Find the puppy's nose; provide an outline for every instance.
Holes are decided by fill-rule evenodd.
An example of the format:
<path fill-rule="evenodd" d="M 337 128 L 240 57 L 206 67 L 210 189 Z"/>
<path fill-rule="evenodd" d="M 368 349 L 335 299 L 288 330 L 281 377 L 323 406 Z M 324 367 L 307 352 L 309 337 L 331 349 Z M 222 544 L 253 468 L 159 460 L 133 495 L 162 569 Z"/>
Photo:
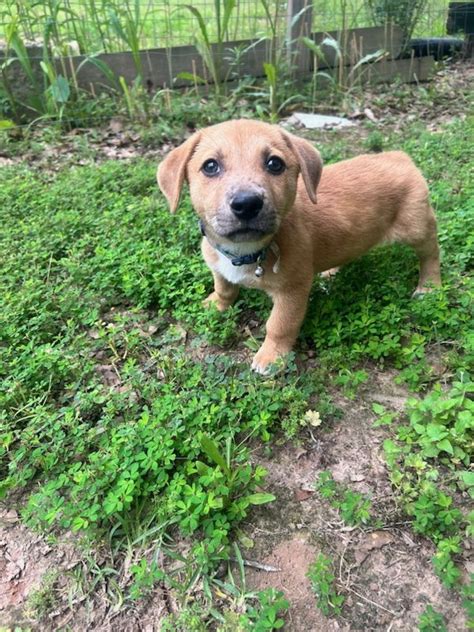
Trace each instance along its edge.
<path fill-rule="evenodd" d="M 230 203 L 231 208 L 233 212 L 239 219 L 248 220 L 256 216 L 263 207 L 263 197 L 253 192 L 242 191 L 235 194 Z"/>

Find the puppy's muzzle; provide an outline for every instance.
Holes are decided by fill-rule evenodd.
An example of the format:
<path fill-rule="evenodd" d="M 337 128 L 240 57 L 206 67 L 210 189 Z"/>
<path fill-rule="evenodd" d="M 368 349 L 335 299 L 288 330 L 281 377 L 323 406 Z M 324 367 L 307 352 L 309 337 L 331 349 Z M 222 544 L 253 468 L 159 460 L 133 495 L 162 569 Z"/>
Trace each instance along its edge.
<path fill-rule="evenodd" d="M 252 191 L 244 191 L 238 191 L 233 197 L 230 202 L 230 206 L 233 213 L 238 219 L 245 221 L 251 220 L 257 216 L 263 207 L 264 201 L 262 196 Z"/>

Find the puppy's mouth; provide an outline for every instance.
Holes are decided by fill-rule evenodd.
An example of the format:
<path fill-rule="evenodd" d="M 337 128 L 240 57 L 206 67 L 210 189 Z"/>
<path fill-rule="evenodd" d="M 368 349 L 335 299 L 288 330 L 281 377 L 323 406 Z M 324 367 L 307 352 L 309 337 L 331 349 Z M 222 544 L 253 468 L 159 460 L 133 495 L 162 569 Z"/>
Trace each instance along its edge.
<path fill-rule="evenodd" d="M 210 223 L 215 234 L 219 237 L 234 242 L 258 241 L 275 233 L 278 226 L 278 219 L 275 213 L 269 211 L 260 213 L 257 217 L 247 220 L 240 220 L 228 214 L 217 214 Z"/>
<path fill-rule="evenodd" d="M 273 231 L 266 230 L 259 228 L 247 227 L 243 227 L 232 230 L 221 235 L 223 237 L 231 241 L 238 242 L 252 241 L 256 241 L 261 239 L 266 236 L 272 233 Z"/>

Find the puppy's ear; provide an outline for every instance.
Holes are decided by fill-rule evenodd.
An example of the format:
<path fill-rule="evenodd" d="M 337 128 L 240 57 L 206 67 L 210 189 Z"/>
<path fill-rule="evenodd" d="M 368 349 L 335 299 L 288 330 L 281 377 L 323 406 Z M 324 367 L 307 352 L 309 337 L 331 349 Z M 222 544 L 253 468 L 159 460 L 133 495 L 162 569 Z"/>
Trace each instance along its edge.
<path fill-rule="evenodd" d="M 297 158 L 299 163 L 300 169 L 308 196 L 313 203 L 317 203 L 316 192 L 320 180 L 323 164 L 319 152 L 307 140 L 300 138 L 282 130 L 283 136 L 286 142 Z"/>
<path fill-rule="evenodd" d="M 200 138 L 200 133 L 197 132 L 179 146 L 170 152 L 158 167 L 157 174 L 157 179 L 159 187 L 167 199 L 171 213 L 175 212 L 179 204 L 180 197 L 186 174 L 186 167 L 197 144 Z"/>

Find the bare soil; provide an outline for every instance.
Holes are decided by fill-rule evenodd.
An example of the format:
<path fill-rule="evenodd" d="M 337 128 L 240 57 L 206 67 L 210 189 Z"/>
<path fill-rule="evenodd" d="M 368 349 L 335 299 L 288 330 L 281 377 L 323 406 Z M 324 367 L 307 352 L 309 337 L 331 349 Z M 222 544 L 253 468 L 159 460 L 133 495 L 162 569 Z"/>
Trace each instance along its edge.
<path fill-rule="evenodd" d="M 402 403 L 407 395 L 393 383 L 393 375 L 374 373 L 370 383 L 354 400 L 339 399 L 338 403 L 344 412 L 343 419 L 329 424 L 330 428 L 319 427 L 317 436 L 302 445 L 285 445 L 277 450 L 271 459 L 257 457 L 258 462 L 268 469 L 267 488 L 276 495 L 278 501 L 253 518 L 245 533 L 253 538 L 254 546 L 247 554 L 251 559 L 280 569 L 277 573 L 249 569 L 247 579 L 249 585 L 257 590 L 273 586 L 283 591 L 291 604 L 286 629 L 292 632 L 315 632 L 329 630 L 365 631 L 397 630 L 417 630 L 419 618 L 428 603 L 444 615 L 451 632 L 467 629 L 464 610 L 454 593 L 443 587 L 434 573 L 431 559 L 435 551 L 432 544 L 414 534 L 409 523 L 399 516 L 382 457 L 382 442 L 389 435 L 385 429 L 373 427 L 374 415 L 371 411 L 372 401 L 383 401 L 387 407 Z M 372 499 L 374 518 L 380 519 L 381 527 L 356 528 L 345 525 L 335 509 L 316 492 L 310 493 L 319 472 L 329 470 L 336 481 L 343 483 L 352 490 L 369 495 Z M 329 553 L 335 564 L 336 583 L 339 591 L 346 596 L 342 615 L 336 619 L 323 618 L 316 606 L 316 599 L 306 575 L 309 566 L 319 552 Z"/>
<path fill-rule="evenodd" d="M 273 570 L 258 570 L 248 566 L 246 574 L 247 588 L 257 590 L 273 587 L 283 591 L 290 604 L 285 630 L 296 632 L 415 630 L 420 616 L 428 603 L 445 616 L 450 632 L 467 629 L 464 610 L 454 592 L 443 587 L 434 573 L 431 561 L 435 549 L 431 543 L 415 535 L 406 520 L 400 516 L 393 497 L 382 455 L 382 444 L 389 431 L 373 427 L 372 401 L 381 402 L 393 409 L 403 406 L 407 393 L 393 382 L 394 374 L 374 370 L 369 381 L 353 400 L 334 393 L 342 418 L 323 420 L 322 426 L 303 433 L 299 443 L 284 443 L 274 448 L 271 456 L 265 456 L 261 447 L 256 448 L 252 460 L 268 469 L 266 489 L 275 494 L 277 501 L 255 510 L 241 528 L 254 546 L 241 550 L 244 558 Z M 23 526 L 14 510 L 3 509 L 0 515 L 0 625 L 9 628 L 24 626 L 45 630 L 159 630 L 161 618 L 176 607 L 174 597 L 158 587 L 148 599 L 139 601 L 131 607 L 122 608 L 107 595 L 106 582 L 95 589 L 76 586 L 72 605 L 68 600 L 74 569 L 80 564 L 85 552 L 69 537 L 53 543 Z M 314 490 L 314 483 L 322 470 L 329 470 L 336 481 L 371 497 L 378 526 L 361 528 L 346 526 L 336 510 Z M 327 618 L 319 611 L 307 574 L 309 565 L 321 551 L 334 559 L 337 589 L 346 597 L 341 617 Z M 44 598 L 51 600 L 38 624 L 37 592 L 52 576 L 53 580 Z M 129 579 L 126 563 L 121 565 L 118 581 L 123 586 Z"/>

